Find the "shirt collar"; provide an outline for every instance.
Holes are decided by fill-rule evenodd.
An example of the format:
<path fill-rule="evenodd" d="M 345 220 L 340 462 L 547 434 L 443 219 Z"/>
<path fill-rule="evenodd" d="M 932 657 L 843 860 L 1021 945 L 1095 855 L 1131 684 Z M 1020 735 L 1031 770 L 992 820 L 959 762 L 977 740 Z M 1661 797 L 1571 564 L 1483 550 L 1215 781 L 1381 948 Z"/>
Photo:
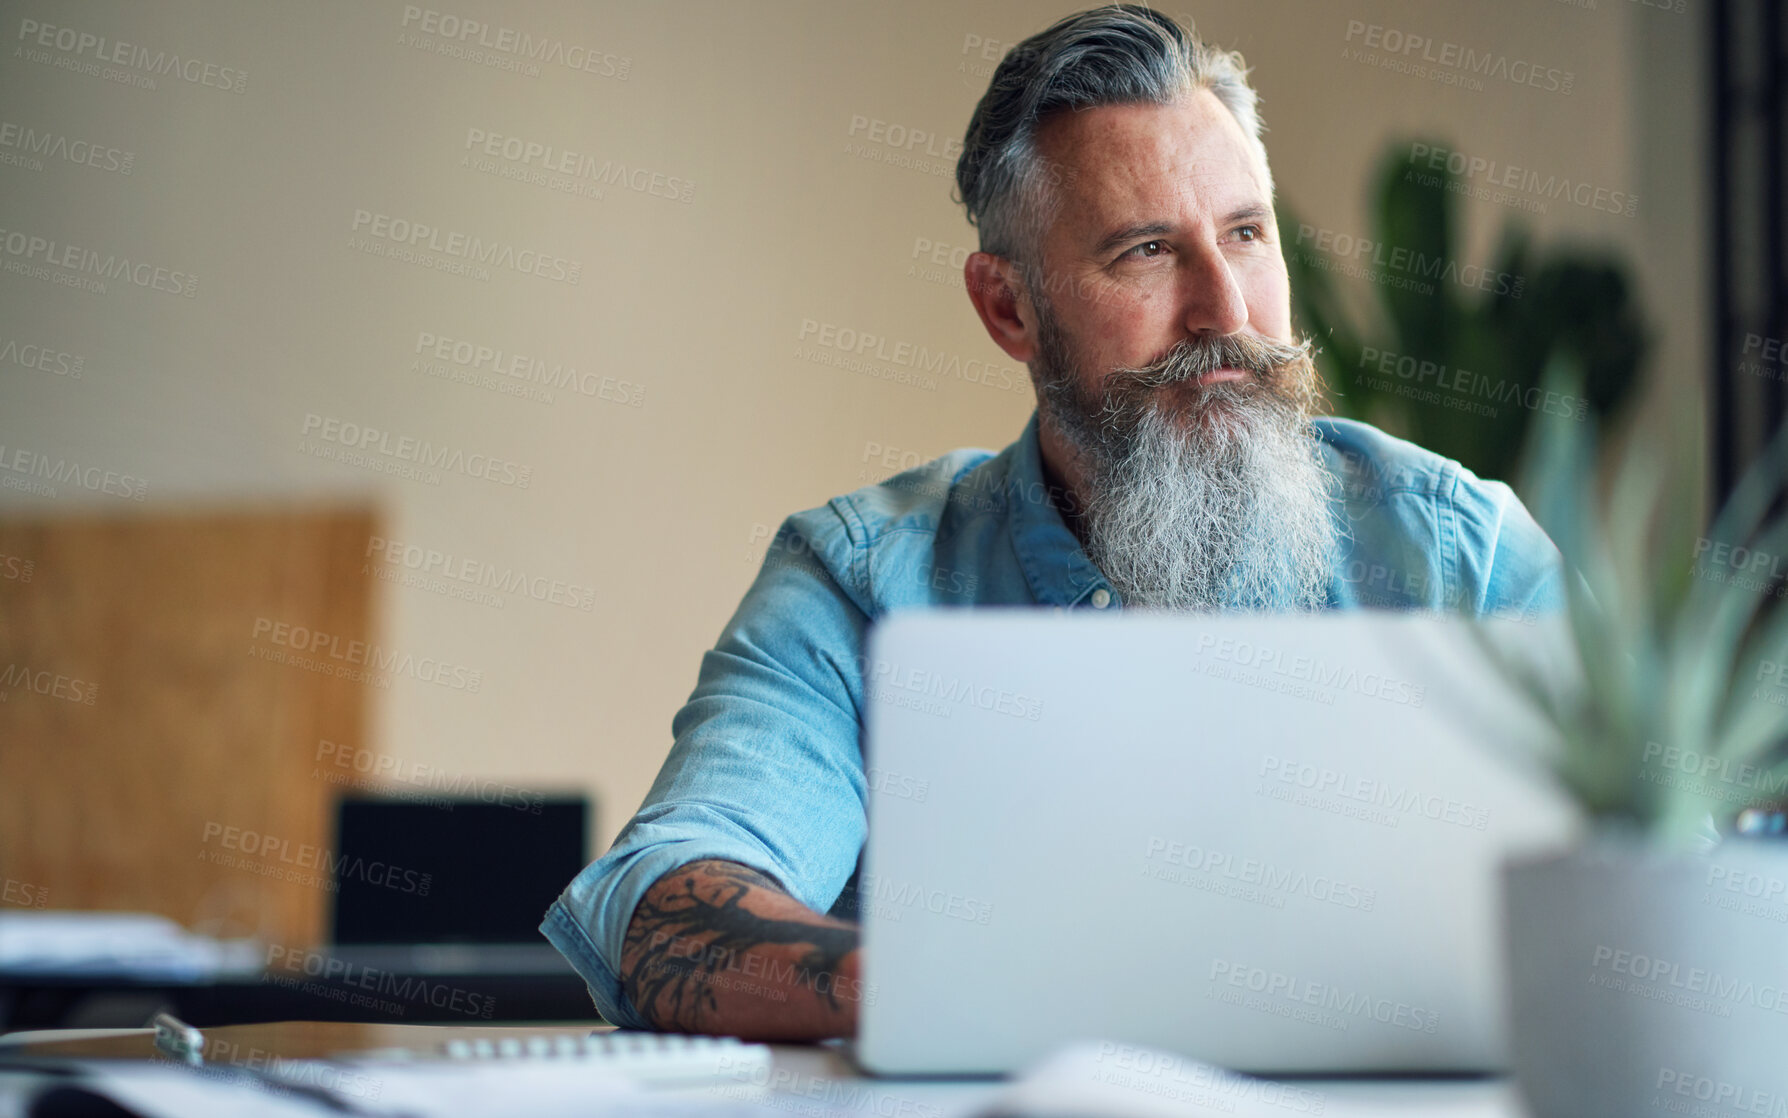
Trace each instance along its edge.
<path fill-rule="evenodd" d="M 1077 605 L 1099 588 L 1110 588 L 1062 517 L 1042 468 L 1036 411 L 1013 447 L 1007 472 L 1006 495 L 1011 540 L 1034 598 L 1041 604 L 1061 606 Z"/>

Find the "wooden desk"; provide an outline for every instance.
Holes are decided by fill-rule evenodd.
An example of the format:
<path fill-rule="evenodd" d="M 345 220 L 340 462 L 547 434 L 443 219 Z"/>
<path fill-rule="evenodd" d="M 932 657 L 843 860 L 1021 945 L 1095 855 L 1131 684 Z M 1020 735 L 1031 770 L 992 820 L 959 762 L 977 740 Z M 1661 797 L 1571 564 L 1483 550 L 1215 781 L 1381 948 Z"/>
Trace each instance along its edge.
<path fill-rule="evenodd" d="M 573 1025 L 560 1022 L 538 1026 L 448 1026 L 326 1021 L 287 1021 L 204 1029 L 206 1060 L 224 1063 L 261 1059 L 324 1059 L 387 1048 L 432 1049 L 451 1039 L 499 1038 L 518 1034 L 583 1036 L 594 1030 L 606 1031 L 614 1028 L 592 1017 L 589 1021 Z M 68 1030 L 75 1039 L 42 1039 L 23 1046 L 9 1046 L 0 1037 L 0 1061 L 14 1055 L 27 1058 L 134 1059 L 160 1058 L 153 1044 L 153 1028 L 105 1030 Z"/>

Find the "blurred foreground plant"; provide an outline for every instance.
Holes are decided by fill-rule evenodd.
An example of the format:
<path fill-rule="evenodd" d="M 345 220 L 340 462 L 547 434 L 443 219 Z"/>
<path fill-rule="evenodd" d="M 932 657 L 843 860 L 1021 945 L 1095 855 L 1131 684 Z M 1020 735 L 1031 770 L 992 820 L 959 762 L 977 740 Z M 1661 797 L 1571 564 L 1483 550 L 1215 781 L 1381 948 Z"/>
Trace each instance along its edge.
<path fill-rule="evenodd" d="M 1486 645 L 1560 733 L 1560 752 L 1548 759 L 1558 779 L 1602 831 L 1623 831 L 1668 844 L 1690 841 L 1710 813 L 1722 830 L 1745 806 L 1766 805 L 1788 786 L 1788 613 L 1781 578 L 1750 580 L 1732 563 L 1722 569 L 1706 557 L 1788 554 L 1788 518 L 1778 511 L 1788 470 L 1788 425 L 1780 431 L 1742 479 L 1704 536 L 1698 514 L 1705 470 L 1693 441 L 1634 431 L 1604 477 L 1597 467 L 1597 424 L 1545 417 L 1533 433 L 1523 480 L 1530 508 L 1560 548 L 1567 564 L 1565 622 L 1583 675 L 1578 688 L 1560 688 L 1531 662 Z M 1569 392 L 1580 374 L 1562 358 L 1549 367 L 1545 381 Z M 1685 411 L 1659 408 L 1679 425 Z"/>

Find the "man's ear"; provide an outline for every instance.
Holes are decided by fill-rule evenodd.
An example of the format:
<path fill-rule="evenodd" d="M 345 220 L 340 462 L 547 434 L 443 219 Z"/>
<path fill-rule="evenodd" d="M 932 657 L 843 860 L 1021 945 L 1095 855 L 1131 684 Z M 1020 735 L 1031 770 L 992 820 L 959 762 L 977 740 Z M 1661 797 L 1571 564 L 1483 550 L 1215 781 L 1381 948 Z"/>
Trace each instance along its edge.
<path fill-rule="evenodd" d="M 1021 363 L 1029 363 L 1037 353 L 1038 343 L 1034 308 L 1024 288 L 1015 263 L 1009 259 L 982 252 L 969 254 L 964 266 L 964 277 L 967 293 L 990 336 L 1007 355 Z"/>

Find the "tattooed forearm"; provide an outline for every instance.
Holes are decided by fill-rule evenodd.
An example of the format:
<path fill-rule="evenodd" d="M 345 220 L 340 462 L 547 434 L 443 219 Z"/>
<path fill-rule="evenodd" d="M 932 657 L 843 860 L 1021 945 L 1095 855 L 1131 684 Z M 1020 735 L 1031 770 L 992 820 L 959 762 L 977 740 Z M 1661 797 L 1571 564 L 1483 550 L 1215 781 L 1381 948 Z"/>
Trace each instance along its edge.
<path fill-rule="evenodd" d="M 770 1037 L 831 1036 L 854 1032 L 857 1005 L 863 994 L 856 972 L 857 927 L 809 911 L 766 875 L 737 863 L 710 860 L 691 863 L 665 875 L 646 893 L 633 914 L 625 938 L 620 979 L 632 1005 L 657 1028 Z"/>

